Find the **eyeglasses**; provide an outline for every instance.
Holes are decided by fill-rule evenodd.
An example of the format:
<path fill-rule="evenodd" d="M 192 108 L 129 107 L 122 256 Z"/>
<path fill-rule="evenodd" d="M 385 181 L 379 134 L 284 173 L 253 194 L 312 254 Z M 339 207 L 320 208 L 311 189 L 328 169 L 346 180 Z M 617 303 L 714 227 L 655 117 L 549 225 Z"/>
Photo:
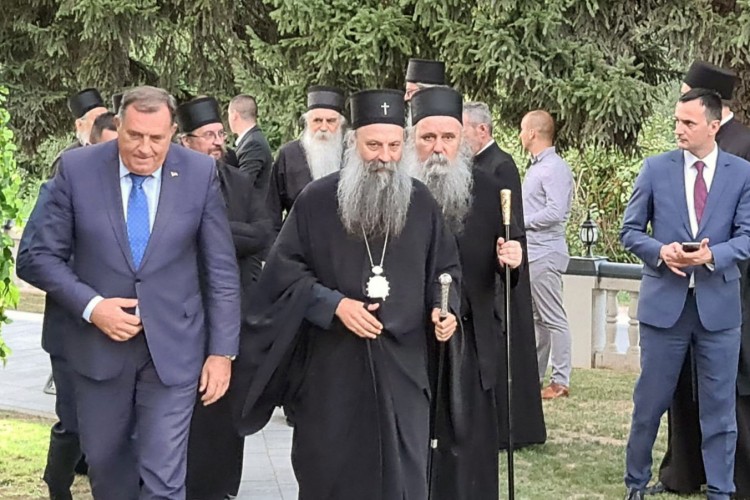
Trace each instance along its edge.
<path fill-rule="evenodd" d="M 185 134 L 189 137 L 200 138 L 212 142 L 218 139 L 225 140 L 227 136 L 226 132 L 223 130 L 217 131 L 219 132 L 209 131 L 205 132 L 199 135 L 193 134 Z"/>

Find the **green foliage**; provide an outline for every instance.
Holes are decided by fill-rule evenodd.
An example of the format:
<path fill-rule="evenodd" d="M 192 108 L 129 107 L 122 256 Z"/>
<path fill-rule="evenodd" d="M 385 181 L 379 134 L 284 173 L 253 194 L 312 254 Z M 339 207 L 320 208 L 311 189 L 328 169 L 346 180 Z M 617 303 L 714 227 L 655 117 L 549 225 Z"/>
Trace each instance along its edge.
<path fill-rule="evenodd" d="M 0 86 L 0 207 L 1 217 L 3 221 L 15 219 L 18 213 L 18 193 L 21 182 L 20 176 L 17 172 L 14 156 L 16 149 L 13 132 L 7 127 L 11 116 L 5 108 L 5 104 L 7 97 L 7 89 Z M 12 250 L 14 243 L 8 234 L 4 233 L 0 236 L 0 324 L 5 324 L 11 322 L 5 313 L 7 307 L 17 307 L 19 295 L 18 290 L 13 281 L 13 274 L 12 269 L 14 260 Z M 5 363 L 10 350 L 0 337 L 0 360 Z"/>
<path fill-rule="evenodd" d="M 309 84 L 336 84 L 349 91 L 378 86 L 402 88 L 406 61 L 412 56 L 444 59 L 450 80 L 468 96 L 492 103 L 505 125 L 515 126 L 527 110 L 540 107 L 550 110 L 560 122 L 560 145 L 580 148 L 594 145 L 631 152 L 643 123 L 663 95 L 662 82 L 677 80 L 702 40 L 715 35 L 723 50 L 721 57 L 734 63 L 747 60 L 749 32 L 738 28 L 750 15 L 749 0 L 738 1 L 732 11 L 706 9 L 708 0 L 589 0 L 580 3 L 567 0 L 359 0 L 216 0 L 212 2 L 187 0 L 4 0 L 0 28 L 0 79 L 12 90 L 11 110 L 22 150 L 31 155 L 18 158 L 23 169 L 41 177 L 40 163 L 33 158 L 43 140 L 70 135 L 73 129 L 65 98 L 86 86 L 97 86 L 106 97 L 124 88 L 144 83 L 163 86 L 181 100 L 203 93 L 217 96 L 224 104 L 235 93 L 248 92 L 259 98 L 261 121 L 275 148 L 298 133 L 297 118 L 304 108 L 304 91 Z"/>
<path fill-rule="evenodd" d="M 73 123 L 66 106 L 66 97 L 87 86 L 96 86 L 106 96 L 137 84 L 164 86 L 181 101 L 199 94 L 215 95 L 222 103 L 241 91 L 257 96 L 261 123 L 274 149 L 298 134 L 306 87 L 312 84 L 338 85 L 350 92 L 369 87 L 401 88 L 408 57 L 438 58 L 446 62 L 449 80 L 469 98 L 491 103 L 501 127 L 515 130 L 524 112 L 537 108 L 548 109 L 558 121 L 558 143 L 576 172 L 578 191 L 570 228 L 574 232 L 589 207 L 604 231 L 597 251 L 625 259 L 615 236 L 632 181 L 644 155 L 674 146 L 661 132 L 660 118 L 648 121 L 663 101 L 672 99 L 671 84 L 677 82 L 695 56 L 736 68 L 743 80 L 737 92 L 740 118 L 750 105 L 750 0 L 471 0 L 213 0 L 4 0 L 0 26 L 0 78 L 11 90 L 10 108 L 21 151 L 17 158 L 20 168 L 38 179 L 46 177 L 53 155 L 72 137 Z M 571 237 L 571 244 L 576 251 L 577 237 Z M 23 193 L 33 193 L 33 183 Z"/>

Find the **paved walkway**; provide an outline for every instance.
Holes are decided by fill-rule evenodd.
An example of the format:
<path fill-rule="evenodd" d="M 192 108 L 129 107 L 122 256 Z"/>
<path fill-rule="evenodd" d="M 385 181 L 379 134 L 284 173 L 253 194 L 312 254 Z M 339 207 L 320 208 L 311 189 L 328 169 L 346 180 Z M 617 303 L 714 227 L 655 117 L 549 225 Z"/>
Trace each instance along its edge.
<path fill-rule="evenodd" d="M 50 373 L 49 358 L 40 346 L 42 315 L 10 311 L 9 316 L 15 321 L 2 327 L 3 337 L 13 352 L 5 368 L 0 367 L 0 409 L 54 418 L 54 396 L 46 394 L 42 390 Z M 297 486 L 291 465 L 290 456 L 292 432 L 286 425 L 282 416 L 278 411 L 263 431 L 247 438 L 245 446 L 245 457 L 242 483 L 238 499 L 257 500 L 293 500 L 297 498 Z"/>

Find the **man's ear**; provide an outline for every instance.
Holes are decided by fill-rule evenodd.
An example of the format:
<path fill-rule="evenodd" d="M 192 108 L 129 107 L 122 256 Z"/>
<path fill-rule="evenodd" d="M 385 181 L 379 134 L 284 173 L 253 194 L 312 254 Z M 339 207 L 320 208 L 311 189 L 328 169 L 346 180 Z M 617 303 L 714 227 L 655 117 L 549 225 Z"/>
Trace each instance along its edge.
<path fill-rule="evenodd" d="M 115 126 L 118 130 L 118 133 L 122 123 L 122 121 L 119 115 L 115 115 L 113 118 L 113 121 Z"/>
<path fill-rule="evenodd" d="M 80 132 L 84 125 L 83 120 L 83 118 L 79 118 L 75 120 L 75 127 L 77 132 Z"/>

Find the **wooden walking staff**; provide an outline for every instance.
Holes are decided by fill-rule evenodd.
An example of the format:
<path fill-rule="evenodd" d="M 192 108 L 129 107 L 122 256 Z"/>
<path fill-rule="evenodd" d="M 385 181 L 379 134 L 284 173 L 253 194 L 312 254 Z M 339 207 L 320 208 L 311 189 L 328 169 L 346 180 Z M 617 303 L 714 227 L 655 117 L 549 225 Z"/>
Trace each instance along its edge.
<path fill-rule="evenodd" d="M 508 443 L 507 453 L 508 467 L 508 496 L 509 500 L 514 500 L 514 454 L 513 431 L 511 406 L 512 402 L 512 376 L 511 353 L 511 273 L 510 266 L 505 265 L 505 294 L 506 360 L 507 381 L 506 392 L 506 416 Z M 505 230 L 505 242 L 510 241 L 511 237 L 510 231 L 511 217 L 511 190 L 507 189 L 503 189 L 500 193 L 503 223 Z"/>
<path fill-rule="evenodd" d="M 433 466 L 438 446 L 437 427 L 442 411 L 442 396 L 445 374 L 445 358 L 446 342 L 439 342 L 439 349 L 438 369 L 435 399 L 434 421 L 430 443 L 430 452 L 428 476 L 428 498 L 432 498 L 433 482 Z M 449 311 L 449 295 L 452 278 L 449 274 L 444 273 L 439 276 L 439 282 L 441 286 L 441 302 L 439 316 L 441 322 L 448 317 Z"/>

